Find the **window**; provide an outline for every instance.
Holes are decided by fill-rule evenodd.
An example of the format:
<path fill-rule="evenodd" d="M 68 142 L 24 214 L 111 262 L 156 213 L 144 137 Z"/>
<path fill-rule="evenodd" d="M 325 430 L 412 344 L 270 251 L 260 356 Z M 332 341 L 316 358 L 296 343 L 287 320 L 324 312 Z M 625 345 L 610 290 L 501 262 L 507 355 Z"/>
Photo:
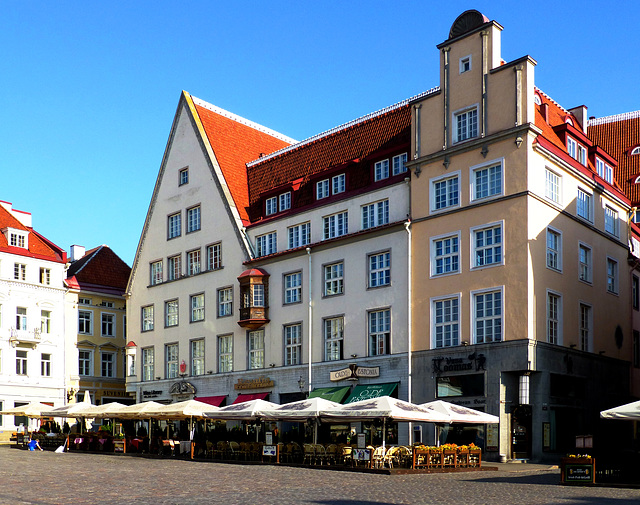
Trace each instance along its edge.
<path fill-rule="evenodd" d="M 473 317 L 475 342 L 476 344 L 502 341 L 502 290 L 478 293 L 473 294 Z"/>
<path fill-rule="evenodd" d="M 577 159 L 577 143 L 573 138 L 567 137 L 567 151 L 570 156 L 575 159 Z"/>
<path fill-rule="evenodd" d="M 323 324 L 323 329 L 325 345 L 325 361 L 343 360 L 344 319 L 343 316 L 332 318 L 324 319 Z"/>
<path fill-rule="evenodd" d="M 440 179 L 432 182 L 432 210 L 439 210 L 459 205 L 459 179 L 458 175 L 444 179 Z"/>
<path fill-rule="evenodd" d="M 593 222 L 592 215 L 592 201 L 593 199 L 591 194 L 586 192 L 582 189 L 578 189 L 577 206 L 577 215 L 582 218 L 590 222 Z"/>
<path fill-rule="evenodd" d="M 129 354 L 125 357 L 127 358 L 127 370 L 128 376 L 135 376 L 135 366 L 136 356 L 133 354 Z"/>
<path fill-rule="evenodd" d="M 256 237 L 256 253 L 258 257 L 267 255 L 272 254 L 277 252 L 277 235 L 276 231 Z"/>
<path fill-rule="evenodd" d="M 335 195 L 346 191 L 346 178 L 345 174 L 339 174 L 339 175 L 332 177 L 332 193 Z"/>
<path fill-rule="evenodd" d="M 611 293 L 618 294 L 618 262 L 611 258 L 607 258 L 607 291 Z"/>
<path fill-rule="evenodd" d="M 632 305 L 634 310 L 640 310 L 640 279 L 636 275 L 632 275 Z"/>
<path fill-rule="evenodd" d="M 41 333 L 45 334 L 49 334 L 51 329 L 51 312 L 46 310 L 41 310 L 41 322 L 40 329 Z"/>
<path fill-rule="evenodd" d="M 364 230 L 389 223 L 389 200 L 384 200 L 382 201 L 362 206 L 362 229 Z"/>
<path fill-rule="evenodd" d="M 291 192 L 287 192 L 280 195 L 279 196 L 279 208 L 280 212 L 287 210 L 291 208 Z"/>
<path fill-rule="evenodd" d="M 181 255 L 177 255 L 168 258 L 168 279 L 169 281 L 180 279 L 182 276 L 181 259 Z"/>
<path fill-rule="evenodd" d="M 14 279 L 16 280 L 20 280 L 25 281 L 26 279 L 26 265 L 24 264 L 18 263 L 14 263 Z"/>
<path fill-rule="evenodd" d="M 264 368 L 264 330 L 258 330 L 248 332 L 248 345 L 249 369 L 259 369 Z"/>
<path fill-rule="evenodd" d="M 187 261 L 188 275 L 190 276 L 199 274 L 201 270 L 201 253 L 200 248 L 196 250 L 190 251 L 187 254 Z"/>
<path fill-rule="evenodd" d="M 251 307 L 265 307 L 265 293 L 264 288 L 266 287 L 262 284 L 253 284 L 251 292 L 252 294 L 252 302 Z"/>
<path fill-rule="evenodd" d="M 467 72 L 471 70 L 471 65 L 472 57 L 473 56 L 469 55 L 459 59 L 459 74 Z"/>
<path fill-rule="evenodd" d="M 27 309 L 23 307 L 16 307 L 16 330 L 27 331 Z"/>
<path fill-rule="evenodd" d="M 640 153 L 640 147 L 634 147 L 630 153 L 630 155 L 639 155 Z"/>
<path fill-rule="evenodd" d="M 555 293 L 547 292 L 547 342 L 553 344 L 560 344 L 561 334 L 561 327 L 560 320 L 562 307 L 561 306 L 561 296 Z"/>
<path fill-rule="evenodd" d="M 179 171 L 179 185 L 181 185 L 188 184 L 189 180 L 189 175 L 188 168 L 184 168 L 180 170 Z"/>
<path fill-rule="evenodd" d="M 341 236 L 347 234 L 348 230 L 348 213 L 347 211 L 328 216 L 323 217 L 323 240 L 325 240 Z"/>
<path fill-rule="evenodd" d="M 302 300 L 301 294 L 302 290 L 302 272 L 294 272 L 296 273 L 284 274 L 284 304 L 300 303 Z"/>
<path fill-rule="evenodd" d="M 368 265 L 369 273 L 368 277 L 369 281 L 369 287 L 372 288 L 390 285 L 390 251 L 372 254 L 368 256 Z"/>
<path fill-rule="evenodd" d="M 578 145 L 578 155 L 577 159 L 582 165 L 587 166 L 587 152 L 586 148 L 581 145 Z"/>
<path fill-rule="evenodd" d="M 608 206 L 605 206 L 604 216 L 605 218 L 605 231 L 613 236 L 618 237 L 619 233 L 618 218 L 618 212 Z"/>
<path fill-rule="evenodd" d="M 547 248 L 546 259 L 547 267 L 558 271 L 562 271 L 562 262 L 561 239 L 561 234 L 553 229 L 547 228 Z"/>
<path fill-rule="evenodd" d="M 385 179 L 389 177 L 389 161 L 390 160 L 386 159 L 381 161 L 376 162 L 374 166 L 374 181 L 379 181 Z"/>
<path fill-rule="evenodd" d="M 222 268 L 221 245 L 222 244 L 218 243 L 207 246 L 206 250 L 207 258 L 207 268 L 209 271 L 218 269 Z"/>
<path fill-rule="evenodd" d="M 143 370 L 142 379 L 144 381 L 150 381 L 154 380 L 154 347 L 142 349 L 142 366 Z"/>
<path fill-rule="evenodd" d="M 165 327 L 178 326 L 178 300 L 176 299 L 165 302 Z"/>
<path fill-rule="evenodd" d="M 343 272 L 344 266 L 343 262 L 339 262 L 323 266 L 324 272 L 324 296 L 330 296 L 342 294 L 344 289 L 344 281 Z"/>
<path fill-rule="evenodd" d="M 41 353 L 41 376 L 46 377 L 50 377 L 51 375 L 51 354 L 47 353 Z"/>
<path fill-rule="evenodd" d="M 201 229 L 201 217 L 200 206 L 196 206 L 191 208 L 187 209 L 187 233 L 195 232 Z"/>
<path fill-rule="evenodd" d="M 18 350 L 16 353 L 16 375 L 27 375 L 27 351 Z"/>
<path fill-rule="evenodd" d="M 472 199 L 475 200 L 486 198 L 502 194 L 502 177 L 503 173 L 502 168 L 502 163 L 498 163 L 472 169 Z"/>
<path fill-rule="evenodd" d="M 204 375 L 205 371 L 205 343 L 204 339 L 199 339 L 191 341 L 191 375 L 194 376 Z"/>
<path fill-rule="evenodd" d="M 40 283 L 46 285 L 50 285 L 50 282 L 51 270 L 47 268 L 40 268 Z"/>
<path fill-rule="evenodd" d="M 406 161 L 407 163 L 407 153 L 402 153 L 404 154 L 397 155 L 392 158 L 392 164 L 393 176 L 398 175 L 402 173 L 407 173 Z"/>
<path fill-rule="evenodd" d="M 233 300 L 233 291 L 231 287 L 226 288 L 218 289 L 218 309 L 217 311 L 218 317 L 222 317 L 231 316 L 233 312 L 232 306 Z"/>
<path fill-rule="evenodd" d="M 89 298 L 78 297 L 78 302 L 79 304 L 88 305 L 92 305 L 92 300 Z"/>
<path fill-rule="evenodd" d="M 115 315 L 108 313 L 101 313 L 101 335 L 104 337 L 115 337 Z"/>
<path fill-rule="evenodd" d="M 599 176 L 607 182 L 611 184 L 613 183 L 613 169 L 610 165 L 606 163 L 600 158 L 596 157 L 596 169 Z"/>
<path fill-rule="evenodd" d="M 11 232 L 9 238 L 9 245 L 13 247 L 26 248 L 27 248 L 26 234 L 18 233 Z"/>
<path fill-rule="evenodd" d="M 141 308 L 141 331 L 150 331 L 154 329 L 154 305 L 149 305 L 151 306 L 146 306 Z"/>
<path fill-rule="evenodd" d="M 581 303 L 579 304 L 579 340 L 580 350 L 585 351 L 590 351 L 592 347 L 591 342 L 591 325 L 592 317 L 591 313 L 592 309 L 591 306 Z"/>
<path fill-rule="evenodd" d="M 452 298 L 440 299 L 432 301 L 432 309 L 433 313 L 432 318 L 433 323 L 432 336 L 434 347 L 439 348 L 459 345 L 459 296 Z"/>
<path fill-rule="evenodd" d="M 584 244 L 579 244 L 579 280 L 590 283 L 592 282 L 592 253 L 591 248 Z"/>
<path fill-rule="evenodd" d="M 172 239 L 181 235 L 181 213 L 176 213 L 168 216 L 168 239 Z"/>
<path fill-rule="evenodd" d="M 200 294 L 190 296 L 190 310 L 191 308 L 190 317 L 190 321 L 195 322 L 204 320 L 205 301 L 203 292 Z"/>
<path fill-rule="evenodd" d="M 88 350 L 79 350 L 79 357 L 78 368 L 80 376 L 92 376 L 92 352 Z"/>
<path fill-rule="evenodd" d="M 284 325 L 284 335 L 285 357 L 285 366 L 296 365 L 301 364 L 302 348 L 302 325 L 300 324 Z"/>
<path fill-rule="evenodd" d="M 308 245 L 310 242 L 310 230 L 311 226 L 309 222 L 293 226 L 287 228 L 288 236 L 288 248 L 291 249 Z"/>
<path fill-rule="evenodd" d="M 453 142 L 459 142 L 473 138 L 478 137 L 478 112 L 476 107 L 475 108 L 454 114 L 454 137 Z"/>
<path fill-rule="evenodd" d="M 485 227 L 472 229 L 473 251 L 473 267 L 475 268 L 493 265 L 502 264 L 503 260 L 502 250 L 503 246 L 503 239 L 502 224 Z"/>
<path fill-rule="evenodd" d="M 163 279 L 163 265 L 162 261 L 157 261 L 150 264 L 150 285 L 156 285 L 162 283 Z"/>
<path fill-rule="evenodd" d="M 459 272 L 459 235 L 452 236 L 431 239 L 431 254 L 432 258 L 431 267 L 431 273 L 433 276 Z"/>
<path fill-rule="evenodd" d="M 560 203 L 560 176 L 554 172 L 546 168 L 545 175 L 545 196 L 550 200 L 556 203 Z"/>
<path fill-rule="evenodd" d="M 324 180 L 320 181 L 316 184 L 316 199 L 318 200 L 329 197 L 330 195 L 329 179 Z"/>
<path fill-rule="evenodd" d="M 165 376 L 167 379 L 176 378 L 178 377 L 179 371 L 178 357 L 179 347 L 177 343 L 172 344 L 167 344 L 165 347 L 165 361 L 166 365 Z"/>
<path fill-rule="evenodd" d="M 278 201 L 277 197 L 273 197 L 267 198 L 265 202 L 265 215 L 268 216 L 276 213 L 277 211 L 277 207 Z"/>
<path fill-rule="evenodd" d="M 390 354 L 390 328 L 391 324 L 390 309 L 383 309 L 385 310 L 372 311 L 368 313 L 368 329 L 369 351 L 369 356 L 376 356 Z"/>
<path fill-rule="evenodd" d="M 218 337 L 218 372 L 222 373 L 233 372 L 233 335 L 224 335 Z"/>
<path fill-rule="evenodd" d="M 91 311 L 79 310 L 78 315 L 78 333 L 92 335 L 92 317 L 93 313 Z"/>
<path fill-rule="evenodd" d="M 101 352 L 101 377 L 115 377 L 115 371 L 114 367 L 115 363 L 115 357 L 114 353 L 108 352 Z"/>

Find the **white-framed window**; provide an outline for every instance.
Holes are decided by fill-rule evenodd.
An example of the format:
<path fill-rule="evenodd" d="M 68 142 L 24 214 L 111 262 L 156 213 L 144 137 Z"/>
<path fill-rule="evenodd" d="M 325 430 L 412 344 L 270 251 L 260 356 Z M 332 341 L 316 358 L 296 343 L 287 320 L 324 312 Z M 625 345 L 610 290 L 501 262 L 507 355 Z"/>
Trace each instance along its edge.
<path fill-rule="evenodd" d="M 25 249 L 28 248 L 27 245 L 28 241 L 27 240 L 27 234 L 23 232 L 11 231 L 9 234 L 9 245 L 13 247 L 17 247 Z"/>
<path fill-rule="evenodd" d="M 190 318 L 191 322 L 203 321 L 205 317 L 205 297 L 203 292 L 199 294 L 193 295 L 190 296 Z"/>
<path fill-rule="evenodd" d="M 201 230 L 201 210 L 199 205 L 194 207 L 187 209 L 187 233 L 190 233 Z"/>
<path fill-rule="evenodd" d="M 23 307 L 16 307 L 16 330 L 27 331 L 27 308 Z"/>
<path fill-rule="evenodd" d="M 431 238 L 431 275 L 433 276 L 457 273 L 460 271 L 460 264 L 459 249 L 460 235 L 458 231 L 458 234 L 435 237 Z"/>
<path fill-rule="evenodd" d="M 569 137 L 567 137 L 567 151 L 570 156 L 575 159 L 577 159 L 577 143 L 573 138 Z"/>
<path fill-rule="evenodd" d="M 323 333 L 325 345 L 325 361 L 343 360 L 344 321 L 344 317 L 340 316 L 340 317 L 327 318 L 323 320 Z"/>
<path fill-rule="evenodd" d="M 158 261 L 150 263 L 150 284 L 153 285 L 161 284 L 163 281 L 163 264 L 162 260 Z"/>
<path fill-rule="evenodd" d="M 431 300 L 432 320 L 432 343 L 433 347 L 438 348 L 456 346 L 460 344 L 460 336 L 459 332 L 460 318 L 460 295 L 440 298 Z"/>
<path fill-rule="evenodd" d="M 618 262 L 612 258 L 608 257 L 607 256 L 606 265 L 607 287 L 607 291 L 614 294 L 618 294 Z"/>
<path fill-rule="evenodd" d="M 579 144 L 578 145 L 577 159 L 583 166 L 587 166 L 587 149 L 583 146 Z"/>
<path fill-rule="evenodd" d="M 453 133 L 453 143 L 461 142 L 478 136 L 478 111 L 477 106 L 473 108 L 458 112 L 454 112 L 453 123 L 454 130 Z"/>
<path fill-rule="evenodd" d="M 154 380 L 154 347 L 142 348 L 142 381 L 150 381 Z"/>
<path fill-rule="evenodd" d="M 309 222 L 296 225 L 287 228 L 288 240 L 288 249 L 291 249 L 308 245 L 310 242 L 310 238 L 311 224 Z"/>
<path fill-rule="evenodd" d="M 341 294 L 344 292 L 344 262 L 338 262 L 326 265 L 323 268 L 324 276 L 323 274 L 324 282 L 324 296 L 331 296 Z"/>
<path fill-rule="evenodd" d="M 545 197 L 555 203 L 559 204 L 561 201 L 561 177 L 556 173 L 552 171 L 547 168 L 545 171 Z"/>
<path fill-rule="evenodd" d="M 49 268 L 42 268 L 41 266 L 40 271 L 40 284 L 49 285 L 50 285 L 51 271 Z"/>
<path fill-rule="evenodd" d="M 459 59 L 459 73 L 461 74 L 470 71 L 472 67 L 472 55 L 468 55 Z"/>
<path fill-rule="evenodd" d="M 302 325 L 299 323 L 296 324 L 284 325 L 283 332 L 284 330 L 285 366 L 298 365 L 302 363 Z"/>
<path fill-rule="evenodd" d="M 607 182 L 611 184 L 613 183 L 613 170 L 612 166 L 606 163 L 600 158 L 596 156 L 596 169 L 599 176 Z"/>
<path fill-rule="evenodd" d="M 155 307 L 152 305 L 141 307 L 141 331 L 150 331 L 154 329 L 154 308 Z"/>
<path fill-rule="evenodd" d="M 459 193 L 459 174 L 455 174 L 453 175 L 431 180 L 431 210 L 434 211 L 445 209 L 458 206 L 460 198 Z"/>
<path fill-rule="evenodd" d="M 368 312 L 368 332 L 369 356 L 376 356 L 390 354 L 391 320 L 391 313 L 390 309 L 383 309 Z"/>
<path fill-rule="evenodd" d="M 407 153 L 403 153 L 399 155 L 393 156 L 392 161 L 392 172 L 394 176 L 403 173 L 407 173 L 406 161 L 407 163 Z"/>
<path fill-rule="evenodd" d="M 14 279 L 17 280 L 25 281 L 26 279 L 26 265 L 24 264 L 18 263 L 14 263 Z"/>
<path fill-rule="evenodd" d="M 179 376 L 179 345 L 175 343 L 165 345 L 165 376 L 167 379 L 176 378 Z"/>
<path fill-rule="evenodd" d="M 92 301 L 91 298 L 79 297 L 78 299 L 78 303 L 84 305 L 92 305 Z"/>
<path fill-rule="evenodd" d="M 377 162 L 374 165 L 374 182 L 389 178 L 389 160 L 385 159 Z"/>
<path fill-rule="evenodd" d="M 101 352 L 101 377 L 115 377 L 115 353 L 111 352 Z"/>
<path fill-rule="evenodd" d="M 251 287 L 251 294 L 252 298 L 250 307 L 265 307 L 265 292 L 263 284 L 252 284 Z"/>
<path fill-rule="evenodd" d="M 109 313 L 101 313 L 101 335 L 104 337 L 115 337 L 116 327 L 116 318 L 115 314 Z"/>
<path fill-rule="evenodd" d="M 495 265 L 502 265 L 504 260 L 503 252 L 504 248 L 503 239 L 503 223 L 493 223 L 477 227 L 471 228 L 472 254 L 472 268 L 480 268 Z"/>
<path fill-rule="evenodd" d="M 218 304 L 217 317 L 225 317 L 233 315 L 233 287 L 226 287 L 224 288 L 218 289 Z"/>
<path fill-rule="evenodd" d="M 580 188 L 578 188 L 578 192 L 576 204 L 577 208 L 577 215 L 582 218 L 589 222 L 593 222 L 593 199 L 592 194 L 587 192 Z"/>
<path fill-rule="evenodd" d="M 330 184 L 329 179 L 325 179 L 316 183 L 316 199 L 318 200 L 326 198 L 330 196 Z"/>
<path fill-rule="evenodd" d="M 588 352 L 592 350 L 592 307 L 589 305 L 581 302 L 579 305 L 579 340 L 580 350 Z"/>
<path fill-rule="evenodd" d="M 278 199 L 275 195 L 274 197 L 267 198 L 265 202 L 265 215 L 268 216 L 276 213 L 277 211 Z"/>
<path fill-rule="evenodd" d="M 503 313 L 503 293 L 502 289 L 478 292 L 472 292 L 473 314 L 473 325 L 474 341 L 476 344 L 503 341 L 502 333 L 503 323 L 502 319 Z"/>
<path fill-rule="evenodd" d="M 198 249 L 187 252 L 187 261 L 188 275 L 190 276 L 199 274 L 201 271 L 201 253 L 200 249 Z"/>
<path fill-rule="evenodd" d="M 583 243 L 579 243 L 579 280 L 589 283 L 593 282 L 592 281 L 592 251 L 590 247 Z"/>
<path fill-rule="evenodd" d="M 222 268 L 222 254 L 221 243 L 214 244 L 206 246 L 207 262 L 207 268 L 209 271 L 218 269 Z"/>
<path fill-rule="evenodd" d="M 284 274 L 284 304 L 298 303 L 302 301 L 302 272 L 295 272 L 293 273 Z"/>
<path fill-rule="evenodd" d="M 256 237 L 256 253 L 258 257 L 267 255 L 272 254 L 277 252 L 277 232 L 272 232 Z"/>
<path fill-rule="evenodd" d="M 640 146 L 636 147 L 635 147 L 631 150 L 630 155 L 639 155 L 640 153 Z"/>
<path fill-rule="evenodd" d="M 179 186 L 186 184 L 188 184 L 189 180 L 189 174 L 188 167 L 179 170 Z"/>
<path fill-rule="evenodd" d="M 281 212 L 287 210 L 291 208 L 291 193 L 290 191 L 279 195 L 279 211 Z"/>
<path fill-rule="evenodd" d="M 385 198 L 385 200 L 362 206 L 362 229 L 364 230 L 378 226 L 384 225 L 389 223 L 389 200 Z"/>
<path fill-rule="evenodd" d="M 19 375 L 24 375 L 24 376 L 28 375 L 28 366 L 27 368 L 28 362 L 27 351 L 17 350 L 16 353 L 16 374 Z"/>
<path fill-rule="evenodd" d="M 175 238 L 181 235 L 181 213 L 179 212 L 168 216 L 168 230 L 167 235 L 169 239 Z"/>
<path fill-rule="evenodd" d="M 51 375 L 51 354 L 49 353 L 41 353 L 41 376 L 46 377 L 50 377 Z"/>
<path fill-rule="evenodd" d="M 337 194 L 342 193 L 346 191 L 346 174 L 338 174 L 340 175 L 333 176 L 331 180 L 332 182 L 332 194 Z"/>
<path fill-rule="evenodd" d="M 47 310 L 41 310 L 41 322 L 40 329 L 42 334 L 49 334 L 51 329 L 51 312 Z"/>
<path fill-rule="evenodd" d="M 562 234 L 556 230 L 551 228 L 547 228 L 546 233 L 546 263 L 547 267 L 557 271 L 562 271 Z"/>
<path fill-rule="evenodd" d="M 175 300 L 170 300 L 165 302 L 165 326 L 167 327 L 178 326 L 178 312 L 179 308 L 178 299 L 173 299 Z"/>
<path fill-rule="evenodd" d="M 168 266 L 168 280 L 173 281 L 181 278 L 182 276 L 181 255 L 170 256 L 167 260 Z"/>
<path fill-rule="evenodd" d="M 348 233 L 348 211 L 337 213 L 332 215 L 323 217 L 323 240 L 329 239 L 345 235 Z"/>
<path fill-rule="evenodd" d="M 205 343 L 204 339 L 191 340 L 191 376 L 197 376 L 205 374 Z"/>
<path fill-rule="evenodd" d="M 248 357 L 249 361 L 248 366 L 249 369 L 259 369 L 264 368 L 264 354 L 265 350 L 264 335 L 264 330 L 248 331 Z"/>
<path fill-rule="evenodd" d="M 218 372 L 221 373 L 233 372 L 233 334 L 223 335 L 218 337 Z"/>
<path fill-rule="evenodd" d="M 78 313 L 78 333 L 82 334 L 91 335 L 92 333 L 92 327 L 93 311 L 79 310 Z"/>
<path fill-rule="evenodd" d="M 94 374 L 92 372 L 93 368 L 92 360 L 93 356 L 93 352 L 89 350 L 84 350 L 80 349 L 78 352 L 79 359 L 78 364 L 78 372 L 80 376 L 90 376 Z"/>
<path fill-rule="evenodd" d="M 561 344 L 562 340 L 562 298 L 560 294 L 548 291 L 547 294 L 547 342 L 553 344 Z"/>
<path fill-rule="evenodd" d="M 471 167 L 471 200 L 478 200 L 493 197 L 503 194 L 503 177 L 502 160 L 498 161 L 493 161 L 488 164 L 483 164 L 480 166 Z"/>
<path fill-rule="evenodd" d="M 368 288 L 375 288 L 390 285 L 390 251 L 385 251 L 368 255 Z"/>
<path fill-rule="evenodd" d="M 610 207 L 605 205 L 604 214 L 604 227 L 606 232 L 613 236 L 618 237 L 619 235 L 619 229 L 618 212 Z"/>

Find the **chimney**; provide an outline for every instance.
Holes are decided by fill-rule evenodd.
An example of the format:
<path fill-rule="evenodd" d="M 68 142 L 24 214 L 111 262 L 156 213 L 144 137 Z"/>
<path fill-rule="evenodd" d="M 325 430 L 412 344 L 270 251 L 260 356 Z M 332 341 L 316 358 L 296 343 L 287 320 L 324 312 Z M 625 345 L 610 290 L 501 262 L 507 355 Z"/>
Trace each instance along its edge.
<path fill-rule="evenodd" d="M 547 104 L 546 102 L 542 104 L 541 107 L 540 111 L 542 115 L 544 120 L 548 123 L 548 107 L 549 109 L 548 102 Z"/>
<path fill-rule="evenodd" d="M 585 134 L 586 136 L 587 130 L 587 122 L 588 120 L 587 107 L 583 105 L 576 107 L 569 110 L 569 111 L 576 119 L 579 122 L 580 126 Z"/>
<path fill-rule="evenodd" d="M 85 248 L 84 246 L 76 245 L 72 245 L 70 249 L 70 254 L 71 256 L 70 261 L 73 262 L 78 260 L 82 258 L 85 254 Z"/>

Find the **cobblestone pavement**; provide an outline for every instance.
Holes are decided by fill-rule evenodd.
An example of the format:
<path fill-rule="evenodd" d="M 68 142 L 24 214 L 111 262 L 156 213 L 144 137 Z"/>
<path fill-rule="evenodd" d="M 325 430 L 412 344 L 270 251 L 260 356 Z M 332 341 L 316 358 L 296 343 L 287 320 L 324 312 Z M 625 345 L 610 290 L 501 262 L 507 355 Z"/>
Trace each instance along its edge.
<path fill-rule="evenodd" d="M 72 453 L 32 452 L 0 447 L 0 504 L 20 505 L 81 504 L 149 504 L 154 505 L 177 504 L 272 505 L 307 504 L 328 505 L 413 504 L 466 505 L 491 504 L 616 505 L 640 503 L 640 489 L 594 487 L 571 487 L 558 485 L 560 474 L 557 468 L 539 465 L 497 464 L 498 471 L 438 474 L 380 475 L 301 468 L 153 459 L 124 456 Z"/>

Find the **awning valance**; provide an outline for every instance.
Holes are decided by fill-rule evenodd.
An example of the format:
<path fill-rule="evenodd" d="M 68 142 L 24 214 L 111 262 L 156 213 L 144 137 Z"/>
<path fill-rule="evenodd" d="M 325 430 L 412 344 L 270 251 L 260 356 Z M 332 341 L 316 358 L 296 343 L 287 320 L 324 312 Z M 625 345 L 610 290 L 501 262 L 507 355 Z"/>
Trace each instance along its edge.
<path fill-rule="evenodd" d="M 265 393 L 257 393 L 243 394 L 239 394 L 237 398 L 234 400 L 233 404 L 236 404 L 257 399 L 262 400 L 266 400 L 269 395 L 269 391 Z"/>
<path fill-rule="evenodd" d="M 194 397 L 194 399 L 204 403 L 206 403 L 213 406 L 220 407 L 225 400 L 226 399 L 226 395 L 220 395 L 216 396 L 210 396 L 198 397 Z"/>
<path fill-rule="evenodd" d="M 392 396 L 398 385 L 397 381 L 392 383 L 358 385 L 354 388 L 350 395 L 344 403 L 347 404 L 358 401 L 381 397 L 382 396 Z"/>
<path fill-rule="evenodd" d="M 343 400 L 350 390 L 350 386 L 343 386 L 341 387 L 336 387 L 316 388 L 309 394 L 309 398 L 313 398 L 318 397 L 331 401 L 338 403 L 342 403 Z"/>

